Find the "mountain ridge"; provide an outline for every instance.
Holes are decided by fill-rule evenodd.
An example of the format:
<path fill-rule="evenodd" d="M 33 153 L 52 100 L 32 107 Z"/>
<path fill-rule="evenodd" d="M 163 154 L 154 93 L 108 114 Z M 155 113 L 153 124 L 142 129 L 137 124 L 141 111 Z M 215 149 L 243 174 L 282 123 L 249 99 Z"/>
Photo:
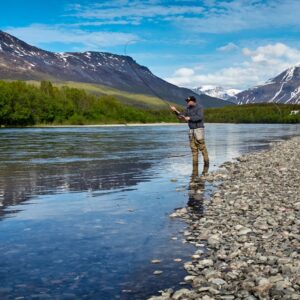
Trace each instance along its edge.
<path fill-rule="evenodd" d="M 194 92 L 200 95 L 204 94 L 209 96 L 218 98 L 223 100 L 232 101 L 234 100 L 236 94 L 237 94 L 242 91 L 241 90 L 230 88 L 232 89 L 226 89 L 220 86 L 212 86 L 208 85 L 210 86 L 200 86 L 192 89 Z"/>
<path fill-rule="evenodd" d="M 153 96 L 155 92 L 160 98 L 180 104 L 184 104 L 184 99 L 191 95 L 197 96 L 197 94 L 188 89 L 175 86 L 154 75 L 147 67 L 139 65 L 134 59 L 129 56 L 113 54 L 106 52 L 87 51 L 83 52 L 67 52 L 59 53 L 47 51 L 31 45 L 5 32 L 0 31 L 0 79 L 21 80 L 50 80 L 55 82 L 68 81 L 80 82 L 105 85 L 109 87 L 116 88 L 128 92 L 139 93 Z M 200 103 L 205 107 L 216 107 L 231 104 L 217 98 L 202 95 L 197 97 Z"/>
<path fill-rule="evenodd" d="M 242 92 L 235 95 L 235 99 L 236 103 L 240 104 L 261 103 L 272 103 L 295 104 L 300 104 L 300 64 L 290 67 L 274 77 L 269 79 L 263 84 L 255 86 Z"/>

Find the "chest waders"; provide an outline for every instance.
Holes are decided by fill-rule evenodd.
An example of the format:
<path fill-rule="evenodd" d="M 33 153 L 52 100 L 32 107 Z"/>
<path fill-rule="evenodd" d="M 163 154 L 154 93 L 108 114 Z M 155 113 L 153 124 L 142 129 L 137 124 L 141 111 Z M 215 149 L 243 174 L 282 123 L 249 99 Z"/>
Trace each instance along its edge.
<path fill-rule="evenodd" d="M 189 137 L 190 145 L 192 153 L 193 164 L 193 168 L 198 167 L 199 157 L 199 151 L 202 153 L 204 165 L 203 170 L 203 174 L 207 173 L 208 171 L 209 165 L 209 161 L 208 152 L 205 144 L 204 133 L 204 128 L 198 128 L 196 129 L 190 129 L 189 132 Z"/>

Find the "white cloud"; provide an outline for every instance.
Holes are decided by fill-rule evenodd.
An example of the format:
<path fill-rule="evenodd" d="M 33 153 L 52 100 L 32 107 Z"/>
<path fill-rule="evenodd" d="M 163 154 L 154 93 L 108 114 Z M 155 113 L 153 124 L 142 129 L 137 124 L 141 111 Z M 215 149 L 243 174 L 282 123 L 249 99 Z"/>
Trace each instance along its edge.
<path fill-rule="evenodd" d="M 5 31 L 31 44 L 38 46 L 42 44 L 55 43 L 57 42 L 67 44 L 74 44 L 82 50 L 101 50 L 102 48 L 119 45 L 124 45 L 129 42 L 140 40 L 136 35 L 127 33 L 117 32 L 108 32 L 102 31 L 98 32 L 81 30 L 82 29 L 72 29 L 63 25 L 54 25 L 54 26 L 39 24 L 33 24 L 27 27 L 6 28 Z"/>
<path fill-rule="evenodd" d="M 189 76 L 193 76 L 195 72 L 194 71 L 193 69 L 187 68 L 181 68 L 177 70 L 176 70 L 174 74 L 175 76 L 184 77 Z"/>
<path fill-rule="evenodd" d="M 70 6 L 69 13 L 70 16 L 86 19 L 101 20 L 101 22 L 110 24 L 111 20 L 125 20 L 135 25 L 139 24 L 143 20 L 154 21 L 155 18 L 169 18 L 187 15 L 195 16 L 203 12 L 204 8 L 196 3 L 194 5 L 183 3 L 175 3 L 166 5 L 163 1 L 144 1 L 140 0 L 138 1 L 102 1 L 102 3 L 85 5 L 74 5 Z"/>
<path fill-rule="evenodd" d="M 217 50 L 223 52 L 231 52 L 239 49 L 239 47 L 235 44 L 231 42 L 223 46 L 218 48 Z"/>
<path fill-rule="evenodd" d="M 195 68 L 180 68 L 174 73 L 172 77 L 166 78 L 167 81 L 180 86 L 191 87 L 196 87 L 205 85 L 222 86 L 228 88 L 233 88 L 244 89 L 262 83 L 268 79 L 275 76 L 289 67 L 300 63 L 300 50 L 293 48 L 281 43 L 276 43 L 258 47 L 255 51 L 245 47 L 242 51 L 245 60 L 240 65 L 224 68 L 215 72 L 204 74 L 198 73 Z"/>
<path fill-rule="evenodd" d="M 287 0 L 283 1 L 279 0 L 260 1 L 254 0 L 235 0 L 233 1 L 207 1 L 205 9 L 201 15 L 197 16 L 179 16 L 173 18 L 174 22 L 179 23 L 182 27 L 184 24 L 186 28 L 199 32 L 214 33 L 225 33 L 253 29 L 271 28 L 294 27 L 297 31 L 300 24 L 299 12 L 300 10 L 300 0 Z"/>

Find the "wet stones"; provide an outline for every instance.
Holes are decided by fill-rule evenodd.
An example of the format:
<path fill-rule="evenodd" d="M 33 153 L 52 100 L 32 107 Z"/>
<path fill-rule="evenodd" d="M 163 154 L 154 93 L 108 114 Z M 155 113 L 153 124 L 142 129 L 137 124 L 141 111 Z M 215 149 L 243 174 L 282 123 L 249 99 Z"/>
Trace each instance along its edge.
<path fill-rule="evenodd" d="M 300 299 L 300 201 L 299 185 L 300 179 L 299 173 L 300 167 L 300 137 L 296 137 L 286 141 L 274 143 L 271 149 L 244 155 L 237 159 L 237 162 L 228 162 L 223 164 L 218 171 L 205 175 L 205 180 L 212 182 L 216 186 L 216 190 L 208 200 L 204 201 L 205 209 L 204 216 L 200 218 L 187 208 L 177 210 L 170 216 L 183 218 L 188 226 L 183 235 L 186 241 L 190 242 L 199 247 L 192 256 L 192 261 L 184 263 L 184 267 L 188 273 L 184 280 L 192 286 L 191 290 L 185 289 L 169 293 L 166 299 L 208 299 L 245 299 L 249 300 L 262 299 L 268 300 L 291 299 Z"/>
<path fill-rule="evenodd" d="M 214 235 L 209 236 L 207 242 L 207 243 L 210 247 L 217 248 L 218 248 L 219 244 L 220 246 L 221 238 L 219 234 L 212 234 Z"/>
<path fill-rule="evenodd" d="M 209 267 L 214 265 L 212 264 L 214 264 L 212 259 L 202 259 L 204 260 L 200 260 L 197 265 L 198 270 L 199 269 L 203 269 Z"/>

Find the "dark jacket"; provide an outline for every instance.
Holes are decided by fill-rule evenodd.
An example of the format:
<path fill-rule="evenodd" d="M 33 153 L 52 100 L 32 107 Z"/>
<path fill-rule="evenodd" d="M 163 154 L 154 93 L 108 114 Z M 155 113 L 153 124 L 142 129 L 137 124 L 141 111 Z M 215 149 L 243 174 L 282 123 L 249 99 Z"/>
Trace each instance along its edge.
<path fill-rule="evenodd" d="M 188 125 L 190 129 L 203 128 L 204 128 L 204 113 L 203 108 L 201 105 L 197 104 L 194 106 L 188 106 L 184 112 L 182 114 L 185 116 L 191 117 L 190 118 L 189 122 L 188 120 Z"/>

